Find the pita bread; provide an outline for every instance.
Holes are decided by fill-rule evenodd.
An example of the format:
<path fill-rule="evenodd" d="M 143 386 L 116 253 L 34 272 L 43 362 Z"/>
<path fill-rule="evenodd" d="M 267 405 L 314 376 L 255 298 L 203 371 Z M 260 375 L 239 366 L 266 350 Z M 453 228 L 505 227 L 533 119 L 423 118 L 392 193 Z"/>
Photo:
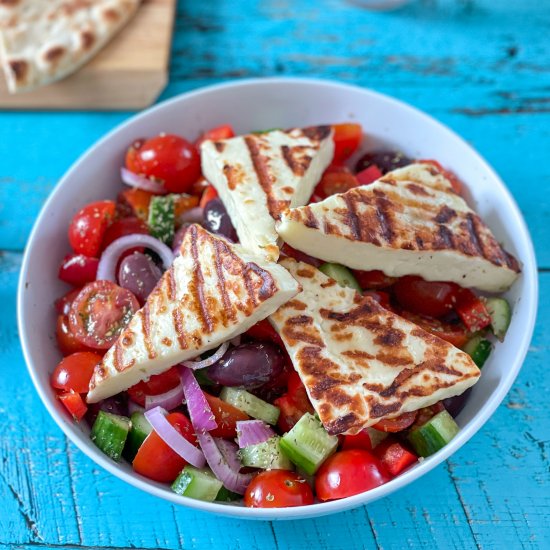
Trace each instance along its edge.
<path fill-rule="evenodd" d="M 93 57 L 124 25 L 137 10 L 141 0 L 0 0 L 0 57 L 6 78 L 9 91 L 13 93 L 30 90 L 60 79 L 73 72 Z"/>

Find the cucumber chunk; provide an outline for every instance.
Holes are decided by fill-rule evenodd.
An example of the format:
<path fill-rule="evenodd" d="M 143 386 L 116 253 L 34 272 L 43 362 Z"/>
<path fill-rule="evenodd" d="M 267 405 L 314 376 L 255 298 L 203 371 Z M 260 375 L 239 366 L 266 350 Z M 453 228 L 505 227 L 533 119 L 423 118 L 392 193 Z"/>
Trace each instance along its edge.
<path fill-rule="evenodd" d="M 319 270 L 329 277 L 335 280 L 341 287 L 348 287 L 361 292 L 362 290 L 358 282 L 350 270 L 346 267 L 342 265 L 334 263 L 324 263 L 319 268 Z"/>
<path fill-rule="evenodd" d="M 508 301 L 502 298 L 491 297 L 486 300 L 486 306 L 491 318 L 491 328 L 494 335 L 499 341 L 503 341 L 511 321 L 512 311 Z"/>
<path fill-rule="evenodd" d="M 243 466 L 258 468 L 266 470 L 275 469 L 292 470 L 293 466 L 291 462 L 288 458 L 282 451 L 280 447 L 281 437 L 276 435 L 264 442 L 255 445 L 251 445 L 240 450 L 239 453 Z"/>
<path fill-rule="evenodd" d="M 130 462 L 132 462 L 141 446 L 146 438 L 152 432 L 152 427 L 145 417 L 144 412 L 136 411 L 130 416 L 131 426 L 122 454 L 124 458 Z"/>
<path fill-rule="evenodd" d="M 175 229 L 175 216 L 174 199 L 173 195 L 168 195 L 164 196 L 155 196 L 151 198 L 149 209 L 148 224 L 151 235 L 162 241 L 166 244 L 170 245 L 174 237 Z"/>
<path fill-rule="evenodd" d="M 234 406 L 252 417 L 263 421 L 272 425 L 276 425 L 280 412 L 279 408 L 264 401 L 253 395 L 242 388 L 224 387 L 220 394 L 220 398 L 224 401 Z"/>
<path fill-rule="evenodd" d="M 110 413 L 104 411 L 100 411 L 93 425 L 90 436 L 95 445 L 105 454 L 115 461 L 119 462 L 130 428 L 130 420 L 126 417 Z"/>
<path fill-rule="evenodd" d="M 449 413 L 445 409 L 434 416 L 426 423 L 410 432 L 408 438 L 416 453 L 423 457 L 429 456 L 437 452 L 456 436 L 459 431 L 459 427 Z"/>
<path fill-rule="evenodd" d="M 213 502 L 216 498 L 223 484 L 214 475 L 209 468 L 199 469 L 187 464 L 172 485 L 172 490 L 180 495 L 204 501 Z"/>
<path fill-rule="evenodd" d="M 233 492 L 227 489 L 226 487 L 222 486 L 217 495 L 215 500 L 221 502 L 231 502 L 243 499 L 242 498 L 242 495 Z"/>
<path fill-rule="evenodd" d="M 294 464 L 308 474 L 313 475 L 327 458 L 335 452 L 338 444 L 338 438 L 327 433 L 319 420 L 309 413 L 305 413 L 295 426 L 283 436 L 280 442 L 280 447 L 283 451 Z"/>
<path fill-rule="evenodd" d="M 463 349 L 472 359 L 479 368 L 482 368 L 489 356 L 492 350 L 492 343 L 480 335 L 474 335 L 465 345 Z"/>

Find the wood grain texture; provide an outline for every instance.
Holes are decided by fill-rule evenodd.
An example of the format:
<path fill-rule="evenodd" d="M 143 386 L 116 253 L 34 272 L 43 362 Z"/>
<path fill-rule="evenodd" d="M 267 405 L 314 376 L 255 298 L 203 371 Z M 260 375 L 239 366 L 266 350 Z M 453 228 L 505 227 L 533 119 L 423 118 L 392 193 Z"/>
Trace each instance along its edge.
<path fill-rule="evenodd" d="M 501 2 L 497 0 L 419 0 L 392 14 L 370 13 L 345 0 L 256 0 L 228 2 L 203 2 L 179 1 L 170 80 L 163 98 L 203 85 L 240 77 L 283 74 L 333 78 L 370 87 L 406 100 L 442 120 L 472 143 L 499 172 L 515 196 L 531 230 L 542 270 L 539 321 L 529 356 L 509 396 L 484 428 L 450 460 L 402 491 L 369 506 L 327 518 L 281 523 L 256 523 L 218 518 L 168 504 L 135 490 L 101 470 L 69 443 L 50 419 L 31 385 L 20 350 L 15 321 L 15 288 L 23 247 L 33 222 L 50 189 L 81 152 L 130 113 L 0 113 L 0 250 L 6 251 L 0 258 L 0 479 L 0 548 L 166 548 L 291 549 L 422 548 L 545 549 L 550 547 L 550 423 L 547 395 L 550 391 L 547 363 L 550 343 L 550 255 L 548 222 L 550 211 L 550 169 L 546 161 L 550 139 L 550 47 L 547 39 L 550 20 L 550 1 Z"/>

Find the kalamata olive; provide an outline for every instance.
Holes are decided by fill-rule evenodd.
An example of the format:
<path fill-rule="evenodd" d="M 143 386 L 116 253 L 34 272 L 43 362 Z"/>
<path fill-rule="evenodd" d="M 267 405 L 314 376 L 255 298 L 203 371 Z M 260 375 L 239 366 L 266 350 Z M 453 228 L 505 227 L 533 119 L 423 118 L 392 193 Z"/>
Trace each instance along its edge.
<path fill-rule="evenodd" d="M 209 367 L 207 373 L 210 379 L 224 386 L 242 386 L 248 389 L 254 389 L 275 379 L 280 375 L 284 368 L 285 360 L 280 348 L 274 344 L 266 342 L 244 343 L 229 349 L 219 361 Z"/>
<path fill-rule="evenodd" d="M 463 409 L 467 402 L 471 392 L 471 388 L 470 388 L 460 395 L 451 397 L 443 400 L 443 404 L 451 416 L 456 417 Z"/>
<path fill-rule="evenodd" d="M 203 213 L 204 219 L 203 224 L 206 229 L 213 233 L 222 235 L 235 243 L 238 239 L 237 235 L 230 218 L 220 198 L 216 198 L 211 200 L 205 205 Z"/>
<path fill-rule="evenodd" d="M 381 150 L 380 151 L 368 152 L 359 159 L 356 165 L 356 172 L 360 172 L 375 164 L 380 170 L 384 174 L 388 172 L 412 163 L 413 161 L 402 153 L 397 151 L 385 150 L 387 151 Z"/>
<path fill-rule="evenodd" d="M 88 404 L 88 409 L 85 416 L 86 420 L 90 426 L 92 426 L 100 410 L 117 415 L 128 416 L 128 408 L 127 397 L 125 393 L 121 393 L 96 403 Z"/>
<path fill-rule="evenodd" d="M 137 297 L 142 305 L 162 275 L 162 271 L 153 261 L 150 257 L 140 252 L 134 252 L 121 261 L 118 274 L 118 279 L 120 286 L 129 290 Z"/>

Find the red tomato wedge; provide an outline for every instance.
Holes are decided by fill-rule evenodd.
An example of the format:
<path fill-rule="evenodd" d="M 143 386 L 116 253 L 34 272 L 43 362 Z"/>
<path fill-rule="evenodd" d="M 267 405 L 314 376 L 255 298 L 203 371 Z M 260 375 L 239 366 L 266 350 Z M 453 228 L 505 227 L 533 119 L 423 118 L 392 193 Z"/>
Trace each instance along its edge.
<path fill-rule="evenodd" d="M 399 416 L 395 418 L 388 419 L 384 419 L 380 421 L 376 424 L 371 427 L 380 431 L 393 433 L 402 431 L 406 429 L 414 423 L 416 419 L 417 415 L 417 410 L 412 412 L 406 412 Z"/>
<path fill-rule="evenodd" d="M 358 270 L 353 270 L 353 274 L 357 280 L 362 289 L 365 290 L 381 289 L 386 288 L 394 284 L 397 279 L 386 275 L 381 270 L 372 270 L 368 271 Z"/>
<path fill-rule="evenodd" d="M 131 400 L 143 407 L 145 406 L 146 396 L 160 395 L 174 388 L 180 384 L 181 380 L 178 368 L 175 366 L 160 374 L 151 376 L 147 382 L 142 381 L 129 388 L 127 391 Z"/>
<path fill-rule="evenodd" d="M 356 174 L 355 176 L 360 185 L 367 185 L 375 181 L 383 176 L 382 171 L 374 164 Z"/>
<path fill-rule="evenodd" d="M 314 190 L 314 196 L 324 199 L 332 195 L 345 192 L 360 185 L 355 176 L 351 173 L 349 169 L 344 166 L 336 165 L 331 165 L 325 172 Z"/>
<path fill-rule="evenodd" d="M 187 463 L 183 458 L 176 453 L 153 431 L 147 437 L 139 449 L 133 461 L 133 467 L 136 472 L 150 479 L 161 482 L 173 482 Z M 190 421 L 184 414 L 177 412 L 173 412 L 166 416 L 167 421 L 186 439 L 192 444 L 197 445 L 194 429 Z"/>
<path fill-rule="evenodd" d="M 76 352 L 62 359 L 54 371 L 51 376 L 51 385 L 56 389 L 81 393 L 87 393 L 89 388 L 89 383 L 95 367 L 102 359 L 102 355 L 90 352 Z"/>
<path fill-rule="evenodd" d="M 82 398 L 80 394 L 73 391 L 60 393 L 57 397 L 63 404 L 76 422 L 80 421 L 83 418 L 87 411 L 87 407 Z"/>
<path fill-rule="evenodd" d="M 450 324 L 437 319 L 432 319 L 409 312 L 405 310 L 400 310 L 398 314 L 416 324 L 428 332 L 450 343 L 456 347 L 462 348 L 470 338 L 470 334 L 462 324 Z"/>
<path fill-rule="evenodd" d="M 417 276 L 403 276 L 397 280 L 393 287 L 394 294 L 399 304 L 410 312 L 431 317 L 441 317 L 451 312 L 453 308 L 459 288 L 459 286 L 454 283 L 427 281 Z"/>
<path fill-rule="evenodd" d="M 231 439 L 236 437 L 236 421 L 243 421 L 251 419 L 248 415 L 240 410 L 216 397 L 204 392 L 206 398 L 214 416 L 218 427 L 209 433 L 214 437 L 231 438 Z"/>
<path fill-rule="evenodd" d="M 91 257 L 98 257 L 105 232 L 114 219 L 116 208 L 115 202 L 107 200 L 93 203 L 87 205 L 77 212 L 73 218 L 69 227 L 69 242 L 75 253 Z"/>
<path fill-rule="evenodd" d="M 338 124 L 333 124 L 335 151 L 333 161 L 335 163 L 341 163 L 348 159 L 357 150 L 362 138 L 362 128 L 360 124 L 354 123 L 342 123 Z"/>
<path fill-rule="evenodd" d="M 305 478 L 296 473 L 285 470 L 268 470 L 260 473 L 254 478 L 247 488 L 244 498 L 244 502 L 247 507 L 264 508 L 275 508 L 300 506 L 313 504 L 313 493 Z"/>
<path fill-rule="evenodd" d="M 284 345 L 280 336 L 279 335 L 267 319 L 263 319 L 251 327 L 245 334 L 251 338 L 258 341 L 265 341 L 274 343 L 278 345 L 282 348 L 284 348 Z"/>
<path fill-rule="evenodd" d="M 463 186 L 462 182 L 458 179 L 454 173 L 442 167 L 442 166 L 438 161 L 432 160 L 420 160 L 416 162 L 431 164 L 436 167 L 450 182 L 453 189 L 457 194 L 461 195 L 463 191 Z"/>
<path fill-rule="evenodd" d="M 372 444 L 371 439 L 367 430 L 361 430 L 358 434 L 354 435 L 347 435 L 343 436 L 342 450 L 357 449 L 361 449 L 369 451 L 372 450 Z"/>

